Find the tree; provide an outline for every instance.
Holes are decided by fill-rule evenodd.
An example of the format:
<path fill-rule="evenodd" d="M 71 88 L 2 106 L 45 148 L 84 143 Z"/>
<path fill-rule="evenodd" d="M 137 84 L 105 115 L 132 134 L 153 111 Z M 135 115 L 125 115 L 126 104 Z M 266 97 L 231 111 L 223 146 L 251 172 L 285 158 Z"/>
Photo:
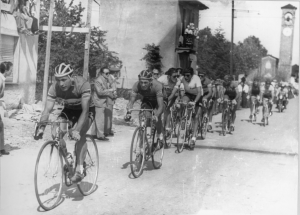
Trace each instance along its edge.
<path fill-rule="evenodd" d="M 243 43 L 239 42 L 234 48 L 234 60 L 235 74 L 244 74 L 248 75 L 252 69 L 253 70 L 259 68 L 261 62 L 261 58 L 266 56 L 268 52 L 267 49 L 263 46 L 258 38 L 254 36 L 248 36 L 243 42 Z"/>
<path fill-rule="evenodd" d="M 84 55 L 85 34 L 77 33 L 52 32 L 50 62 L 50 75 L 53 74 L 55 66 L 63 62 L 71 64 L 74 69 L 75 74 L 82 75 L 83 71 Z M 97 27 L 93 27 L 91 30 L 90 53 L 89 62 L 89 73 L 92 78 L 95 74 L 95 69 L 105 65 L 106 66 L 115 66 L 122 67 L 122 62 L 116 55 L 117 53 L 110 51 L 105 43 L 105 39 L 106 31 L 102 31 Z M 81 20 L 84 9 L 81 4 L 75 5 L 73 0 L 68 4 L 63 0 L 55 0 L 55 4 L 53 22 L 53 26 L 78 27 L 83 27 L 86 25 Z M 39 39 L 38 72 L 38 79 L 43 80 L 45 61 L 47 36 L 47 32 L 46 32 L 39 35 Z M 41 2 L 40 25 L 48 25 L 48 21 L 49 15 L 48 10 L 50 6 L 50 1 L 42 0 Z"/>
<path fill-rule="evenodd" d="M 162 57 L 160 54 L 160 48 L 159 44 L 157 47 L 154 43 L 152 45 L 148 44 L 146 44 L 146 45 L 143 49 L 147 51 L 146 55 L 140 60 L 146 60 L 146 67 L 151 70 L 156 69 L 161 72 L 161 69 L 163 66 L 161 61 Z"/>

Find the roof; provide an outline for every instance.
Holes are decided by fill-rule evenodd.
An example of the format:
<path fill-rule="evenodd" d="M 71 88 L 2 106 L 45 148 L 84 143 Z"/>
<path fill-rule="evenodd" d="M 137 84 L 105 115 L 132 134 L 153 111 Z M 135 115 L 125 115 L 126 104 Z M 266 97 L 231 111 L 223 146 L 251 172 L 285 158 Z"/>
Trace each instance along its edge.
<path fill-rule="evenodd" d="M 280 8 L 282 9 L 298 9 L 296 7 L 290 4 L 287 5 L 282 7 Z"/>
<path fill-rule="evenodd" d="M 179 0 L 180 3 L 186 3 L 194 6 L 199 10 L 204 10 L 209 9 L 209 8 L 198 0 Z"/>

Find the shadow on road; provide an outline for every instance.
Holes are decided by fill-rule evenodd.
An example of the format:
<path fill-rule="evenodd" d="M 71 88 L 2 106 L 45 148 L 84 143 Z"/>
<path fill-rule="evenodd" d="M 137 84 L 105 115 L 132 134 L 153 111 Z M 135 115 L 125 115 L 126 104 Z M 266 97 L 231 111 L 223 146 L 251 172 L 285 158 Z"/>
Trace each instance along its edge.
<path fill-rule="evenodd" d="M 244 149 L 231 147 L 227 147 L 209 146 L 203 146 L 197 145 L 196 144 L 195 149 L 197 148 L 212 149 L 220 150 L 237 151 L 242 152 L 257 153 L 266 154 L 277 155 L 294 156 L 299 154 L 297 153 L 279 152 L 275 152 L 262 150 L 252 149 Z"/>
<path fill-rule="evenodd" d="M 12 146 L 9 144 L 5 144 L 5 149 L 8 151 L 12 151 L 22 149 L 17 146 Z"/>

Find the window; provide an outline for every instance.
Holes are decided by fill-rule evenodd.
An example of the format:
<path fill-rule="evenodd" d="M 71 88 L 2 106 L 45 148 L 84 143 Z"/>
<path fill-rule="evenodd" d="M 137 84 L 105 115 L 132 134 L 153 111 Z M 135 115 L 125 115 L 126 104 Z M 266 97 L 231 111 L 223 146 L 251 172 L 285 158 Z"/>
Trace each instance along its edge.
<path fill-rule="evenodd" d="M 0 63 L 5 62 L 10 62 L 14 63 L 14 54 L 15 46 L 14 37 L 12 36 L 5 35 L 1 35 L 1 41 L 2 41 L 0 53 Z M 6 82 L 12 82 L 13 80 L 13 73 L 11 73 L 11 75 L 7 77 L 6 78 Z"/>

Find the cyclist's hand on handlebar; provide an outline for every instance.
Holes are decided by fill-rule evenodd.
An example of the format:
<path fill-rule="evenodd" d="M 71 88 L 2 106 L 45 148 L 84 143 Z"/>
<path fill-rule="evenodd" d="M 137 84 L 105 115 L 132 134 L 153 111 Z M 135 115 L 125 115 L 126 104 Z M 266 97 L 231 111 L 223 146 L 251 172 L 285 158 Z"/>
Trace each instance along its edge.
<path fill-rule="evenodd" d="M 77 141 L 80 140 L 81 137 L 79 131 L 74 130 L 73 129 L 71 133 L 70 131 L 70 134 L 71 138 Z"/>
<path fill-rule="evenodd" d="M 217 102 L 222 103 L 223 102 L 221 98 L 219 98 L 218 97 Z"/>
<path fill-rule="evenodd" d="M 246 98 L 249 99 L 250 97 L 248 94 Z"/>
<path fill-rule="evenodd" d="M 130 121 L 131 117 L 131 113 L 129 112 L 128 111 L 124 117 L 124 121 L 126 121 L 126 122 Z"/>
<path fill-rule="evenodd" d="M 234 105 L 238 104 L 237 103 L 237 102 L 234 98 L 232 101 L 233 106 Z"/>
<path fill-rule="evenodd" d="M 43 137 L 44 131 L 45 130 L 41 128 L 37 128 L 36 131 L 35 136 L 34 134 L 34 139 L 37 140 L 44 138 Z"/>

